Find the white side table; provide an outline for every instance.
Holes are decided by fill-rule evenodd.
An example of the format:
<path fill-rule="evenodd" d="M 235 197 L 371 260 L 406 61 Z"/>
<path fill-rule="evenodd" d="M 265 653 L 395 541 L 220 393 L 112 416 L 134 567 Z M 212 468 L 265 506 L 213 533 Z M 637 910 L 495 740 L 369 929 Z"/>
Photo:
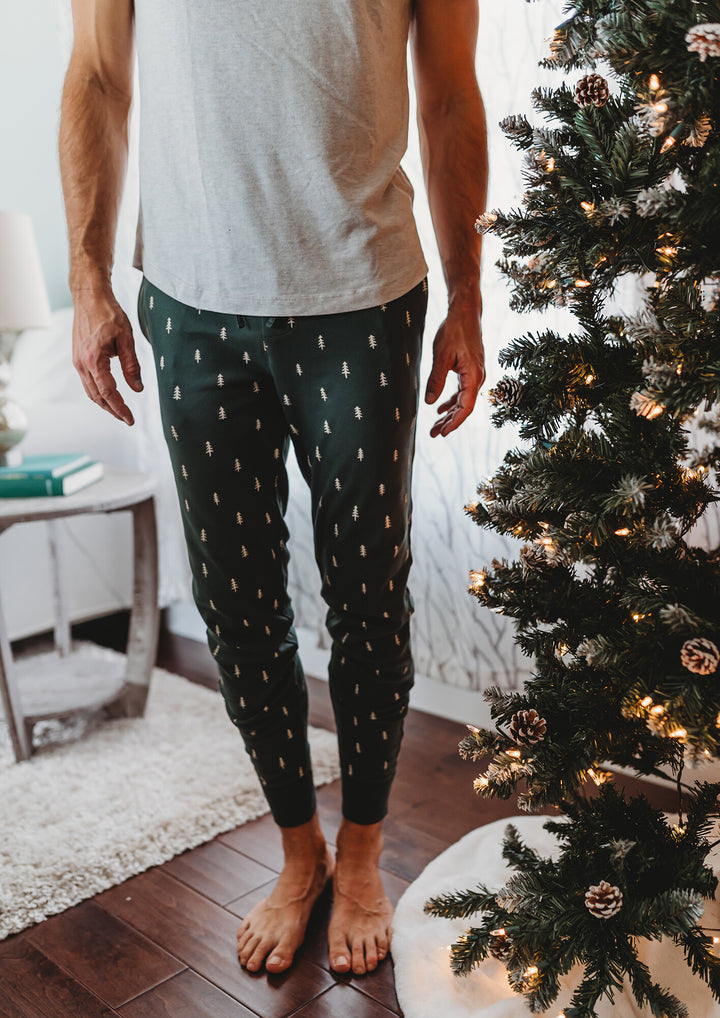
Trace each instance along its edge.
<path fill-rule="evenodd" d="M 19 683 L 0 604 L 0 694 L 17 761 L 28 759 L 32 752 L 32 730 L 37 721 L 67 717 L 76 712 L 103 709 L 112 717 L 130 717 L 143 715 L 149 688 L 150 675 L 156 659 L 159 621 L 157 544 L 153 481 L 146 475 L 108 467 L 102 480 L 73 495 L 32 498 L 0 498 L 0 534 L 18 523 L 45 521 L 49 528 L 55 611 L 55 645 L 60 656 L 72 658 L 65 576 L 58 537 L 58 520 L 81 514 L 129 511 L 133 514 L 134 587 L 124 676 L 104 675 L 102 667 L 89 689 L 87 681 L 74 685 L 71 679 L 47 688 L 34 682 L 26 688 Z"/>

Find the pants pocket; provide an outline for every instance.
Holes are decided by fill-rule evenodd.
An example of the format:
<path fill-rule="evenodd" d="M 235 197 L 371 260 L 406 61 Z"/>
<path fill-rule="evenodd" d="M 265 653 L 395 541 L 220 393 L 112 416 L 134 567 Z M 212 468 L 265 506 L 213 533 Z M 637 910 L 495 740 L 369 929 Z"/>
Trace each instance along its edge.
<path fill-rule="evenodd" d="M 141 331 L 145 339 L 150 342 L 147 317 L 145 305 L 146 280 L 143 275 L 138 294 L 137 305 L 137 316 Z"/>

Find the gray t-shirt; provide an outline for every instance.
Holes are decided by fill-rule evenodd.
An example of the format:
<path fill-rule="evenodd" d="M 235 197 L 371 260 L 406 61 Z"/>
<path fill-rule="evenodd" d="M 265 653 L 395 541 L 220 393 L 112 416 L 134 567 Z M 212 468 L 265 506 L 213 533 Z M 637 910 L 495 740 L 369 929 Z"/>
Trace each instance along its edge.
<path fill-rule="evenodd" d="M 140 158 L 141 210 L 136 264 L 153 284 L 187 305 L 221 312 L 254 315 L 304 315 L 349 311 L 388 302 L 414 287 L 427 271 L 412 213 L 413 190 L 399 163 L 407 147 L 408 108 L 407 49 L 411 0 L 134 0 L 140 77 Z"/>

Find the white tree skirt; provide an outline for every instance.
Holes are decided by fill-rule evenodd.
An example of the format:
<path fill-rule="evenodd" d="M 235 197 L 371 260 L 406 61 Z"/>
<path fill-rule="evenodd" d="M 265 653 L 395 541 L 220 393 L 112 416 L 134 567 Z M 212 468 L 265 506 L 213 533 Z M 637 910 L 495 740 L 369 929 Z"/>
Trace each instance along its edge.
<path fill-rule="evenodd" d="M 449 947 L 472 923 L 472 919 L 450 920 L 424 915 L 423 906 L 428 899 L 439 894 L 473 888 L 482 883 L 493 889 L 502 886 L 512 873 L 502 856 L 502 840 L 508 820 L 501 820 L 471 832 L 430 863 L 402 897 L 395 913 L 392 949 L 398 998 L 405 1018 L 524 1018 L 530 1014 L 523 998 L 510 990 L 504 965 L 491 958 L 466 977 L 454 976 L 449 965 Z M 720 1005 L 714 1001 L 706 985 L 687 967 L 682 953 L 671 942 L 641 942 L 639 953 L 655 980 L 675 993 L 688 1007 L 691 1018 L 720 1018 Z M 532 816 L 512 819 L 524 842 L 548 856 L 558 851 L 556 839 L 542 828 L 547 817 Z M 603 998 L 598 1007 L 598 1018 L 649 1018 L 650 1010 L 640 1009 L 629 991 L 616 995 L 614 1006 Z M 567 1005 L 583 971 L 577 966 L 562 980 L 563 992 L 546 1014 L 553 1018 Z M 709 928 L 720 928 L 720 908 L 715 900 L 707 905 L 703 925 Z"/>

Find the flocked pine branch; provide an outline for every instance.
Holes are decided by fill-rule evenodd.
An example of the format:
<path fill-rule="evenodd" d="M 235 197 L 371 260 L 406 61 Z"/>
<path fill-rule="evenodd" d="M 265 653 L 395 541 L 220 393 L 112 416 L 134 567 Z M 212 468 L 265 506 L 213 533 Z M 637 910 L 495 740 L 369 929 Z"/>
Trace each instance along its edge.
<path fill-rule="evenodd" d="M 484 764 L 474 786 L 482 797 L 517 797 L 521 809 L 561 806 L 566 817 L 546 825 L 561 843 L 559 858 L 544 861 L 511 832 L 505 854 L 517 873 L 493 896 L 487 887 L 445 901 L 448 909 L 481 919 L 452 949 L 453 970 L 466 973 L 489 955 L 505 961 L 510 982 L 535 1012 L 546 1009 L 557 996 L 560 977 L 579 961 L 585 970 L 566 1017 L 591 1018 L 601 997 L 616 993 L 627 975 L 638 1002 L 672 1018 L 687 1014 L 683 1004 L 638 962 L 636 947 L 642 937 L 667 937 L 685 951 L 689 965 L 720 1000 L 720 963 L 700 923 L 701 901 L 714 893 L 716 880 L 707 862 L 720 787 L 688 778 L 685 764 L 720 756 L 720 552 L 696 547 L 691 530 L 719 498 L 716 473 L 720 460 L 720 419 L 711 409 L 720 399 L 720 5 L 706 0 L 570 0 L 543 65 L 557 69 L 558 85 L 533 91 L 531 112 L 506 117 L 500 127 L 521 154 L 525 192 L 518 208 L 483 213 L 476 227 L 503 240 L 500 268 L 511 287 L 510 305 L 519 311 L 566 307 L 577 323 L 567 336 L 552 328 L 515 338 L 500 356 L 506 374 L 489 393 L 496 425 L 513 422 L 521 439 L 466 509 L 475 522 L 521 542 L 515 560 L 498 560 L 470 574 L 470 589 L 482 605 L 513 620 L 518 644 L 534 661 L 534 673 L 521 694 L 489 690 L 493 730 L 472 729 L 461 745 L 462 754 Z M 614 791 L 607 763 L 633 768 L 640 774 L 671 775 L 677 784 L 679 820 L 673 827 L 641 797 L 628 803 Z M 636 277 L 642 305 L 610 312 L 608 304 L 623 276 Z M 600 792 L 585 798 L 589 781 Z"/>

